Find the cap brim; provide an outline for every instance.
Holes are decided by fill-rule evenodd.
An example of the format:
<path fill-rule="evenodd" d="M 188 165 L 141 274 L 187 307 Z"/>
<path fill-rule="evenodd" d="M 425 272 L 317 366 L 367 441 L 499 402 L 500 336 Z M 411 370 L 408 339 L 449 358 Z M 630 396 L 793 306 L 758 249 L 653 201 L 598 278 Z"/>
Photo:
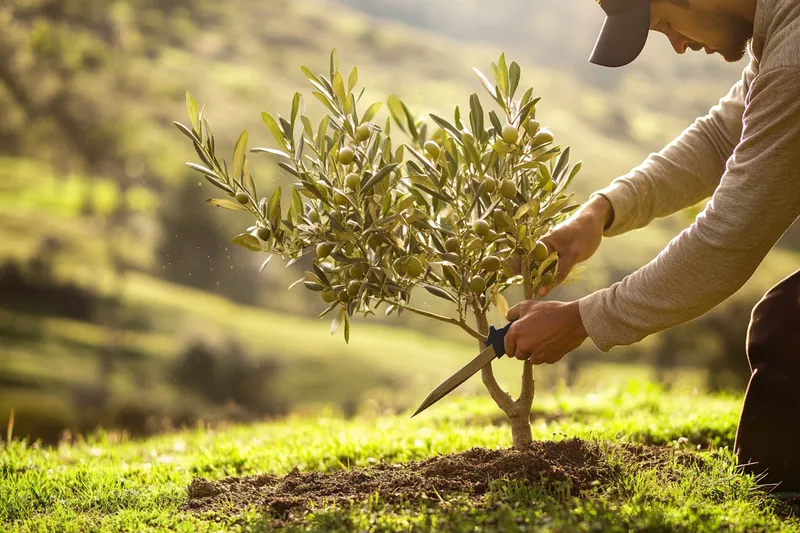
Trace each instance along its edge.
<path fill-rule="evenodd" d="M 650 20 L 650 7 L 649 2 L 643 2 L 642 7 L 628 12 L 607 17 L 602 28 L 589 61 L 594 64 L 609 67 L 619 67 L 629 64 L 639 56 L 646 43 L 649 32 Z"/>

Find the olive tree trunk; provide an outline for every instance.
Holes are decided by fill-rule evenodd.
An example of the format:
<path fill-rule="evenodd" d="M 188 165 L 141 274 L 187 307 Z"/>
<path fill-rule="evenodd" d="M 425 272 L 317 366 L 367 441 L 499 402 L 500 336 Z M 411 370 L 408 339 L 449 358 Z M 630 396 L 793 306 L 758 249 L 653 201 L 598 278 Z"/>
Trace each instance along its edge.
<path fill-rule="evenodd" d="M 523 367 L 521 395 L 515 402 L 511 396 L 500 387 L 494 375 L 491 362 L 482 369 L 482 379 L 492 398 L 508 417 L 511 425 L 514 449 L 524 449 L 532 443 L 532 436 L 530 424 L 530 414 L 534 393 L 534 387 L 533 364 L 526 360 Z M 479 332 L 484 336 L 488 336 L 488 321 L 485 312 L 476 312 L 477 323 Z M 478 342 L 481 350 L 486 347 L 483 342 Z"/>

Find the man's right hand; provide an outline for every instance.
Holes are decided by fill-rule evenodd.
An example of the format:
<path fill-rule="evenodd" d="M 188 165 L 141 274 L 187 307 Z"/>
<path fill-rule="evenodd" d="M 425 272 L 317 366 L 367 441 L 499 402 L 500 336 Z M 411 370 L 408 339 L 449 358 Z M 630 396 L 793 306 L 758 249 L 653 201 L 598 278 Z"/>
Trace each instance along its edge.
<path fill-rule="evenodd" d="M 545 296 L 556 286 L 563 282 L 575 265 L 589 259 L 596 252 L 600 245 L 604 231 L 611 223 L 613 219 L 613 208 L 606 197 L 598 195 L 580 209 L 577 213 L 555 228 L 542 240 L 547 246 L 550 252 L 557 251 L 559 256 L 558 271 L 554 286 L 540 288 L 539 296 Z"/>

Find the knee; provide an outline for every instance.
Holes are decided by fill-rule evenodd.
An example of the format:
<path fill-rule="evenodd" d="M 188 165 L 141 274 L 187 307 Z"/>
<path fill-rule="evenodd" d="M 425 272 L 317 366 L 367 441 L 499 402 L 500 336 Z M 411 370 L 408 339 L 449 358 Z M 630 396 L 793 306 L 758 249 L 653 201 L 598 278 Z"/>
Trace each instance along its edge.
<path fill-rule="evenodd" d="M 771 289 L 753 309 L 747 339 L 748 356 L 752 367 L 756 368 L 774 361 L 781 361 L 795 365 L 800 369 L 800 271 Z"/>

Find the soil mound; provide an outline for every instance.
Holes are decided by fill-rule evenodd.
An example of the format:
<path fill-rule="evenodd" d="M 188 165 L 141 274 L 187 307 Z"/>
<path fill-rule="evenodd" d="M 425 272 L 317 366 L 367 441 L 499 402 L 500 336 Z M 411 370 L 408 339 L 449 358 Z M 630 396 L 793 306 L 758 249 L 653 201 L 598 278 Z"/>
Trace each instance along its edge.
<path fill-rule="evenodd" d="M 504 449 L 494 450 L 475 448 L 463 453 L 435 457 L 424 460 L 397 464 L 381 463 L 370 467 L 324 473 L 292 471 L 283 477 L 268 475 L 225 479 L 215 482 L 196 477 L 188 488 L 189 495 L 188 508 L 197 511 L 209 511 L 220 505 L 242 507 L 260 502 L 275 514 L 284 515 L 290 511 L 302 512 L 312 504 L 344 503 L 366 499 L 377 491 L 385 501 L 438 500 L 447 495 L 460 494 L 479 497 L 489 491 L 490 481 L 507 479 L 555 489 L 568 490 L 574 495 L 605 481 L 619 469 L 610 463 L 600 445 L 578 439 L 534 442 L 527 450 Z M 667 462 L 672 452 L 667 449 L 631 445 L 618 447 L 625 457 L 643 466 Z"/>

